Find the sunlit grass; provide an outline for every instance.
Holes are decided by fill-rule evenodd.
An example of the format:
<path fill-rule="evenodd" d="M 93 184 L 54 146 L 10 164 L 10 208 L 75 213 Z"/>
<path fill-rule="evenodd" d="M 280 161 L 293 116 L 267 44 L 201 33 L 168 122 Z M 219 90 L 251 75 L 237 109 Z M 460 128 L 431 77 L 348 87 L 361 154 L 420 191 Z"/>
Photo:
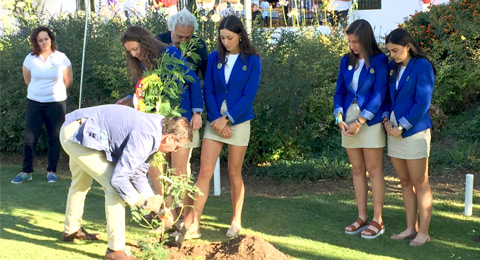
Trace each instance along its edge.
<path fill-rule="evenodd" d="M 463 207 L 465 206 L 463 201 L 459 202 L 461 201 L 447 200 L 438 200 L 438 203 L 450 206 L 451 207 L 455 207 L 461 209 L 465 208 Z M 473 204 L 472 207 L 474 209 L 480 209 L 480 204 Z"/>
<path fill-rule="evenodd" d="M 405 226 L 403 203 L 399 192 L 387 192 L 384 210 L 385 234 L 372 241 L 362 239 L 359 235 L 349 236 L 344 234 L 343 228 L 356 219 L 356 208 L 352 190 L 324 193 L 319 195 L 305 194 L 278 197 L 272 196 L 249 196 L 248 188 L 243 215 L 243 233 L 259 236 L 270 242 L 279 250 L 290 255 L 295 259 L 431 259 L 477 259 L 480 254 L 479 244 L 472 241 L 480 232 L 480 193 L 474 193 L 473 217 L 463 216 L 463 193 L 434 193 L 434 208 L 430 230 L 432 242 L 421 248 L 413 249 L 408 246 L 408 241 L 395 241 L 388 239 L 391 234 L 401 232 Z M 101 259 L 107 247 L 105 225 L 103 190 L 97 184 L 90 191 L 86 201 L 83 225 L 87 230 L 100 233 L 103 240 L 92 242 L 64 243 L 60 239 L 63 230 L 65 203 L 70 180 L 62 177 L 57 184 L 48 184 L 38 176 L 31 182 L 19 185 L 9 184 L 10 179 L 19 171 L 19 166 L 8 166 L 2 165 L 0 193 L 0 259 L 76 259 Z M 227 241 L 225 233 L 229 227 L 231 216 L 231 205 L 229 193 L 218 197 L 211 196 L 207 203 L 201 225 L 202 238 L 188 243 L 205 244 L 217 241 Z M 146 230 L 132 223 L 127 223 L 127 243 L 133 244 L 149 235 Z M 369 213 L 372 214 L 372 206 L 369 200 Z"/>
<path fill-rule="evenodd" d="M 456 212 L 450 212 L 438 210 L 435 210 L 434 214 L 440 216 L 445 217 L 450 219 L 454 219 L 464 221 L 468 220 L 473 221 L 480 221 L 480 219 L 477 217 L 467 217 L 464 215 L 463 214 L 463 210 L 462 213 Z M 480 222 L 479 223 L 480 225 Z"/>

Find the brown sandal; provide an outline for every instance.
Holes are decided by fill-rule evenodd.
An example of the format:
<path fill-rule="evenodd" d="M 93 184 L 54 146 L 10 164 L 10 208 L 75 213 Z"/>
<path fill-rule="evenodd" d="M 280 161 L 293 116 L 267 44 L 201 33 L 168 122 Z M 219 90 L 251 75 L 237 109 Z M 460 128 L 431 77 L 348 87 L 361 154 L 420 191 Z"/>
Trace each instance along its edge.
<path fill-rule="evenodd" d="M 381 235 L 385 232 L 385 229 L 383 223 L 379 223 L 376 221 L 372 221 L 370 224 L 370 226 L 362 232 L 361 237 L 367 239 L 372 239 L 376 238 Z M 364 233 L 368 233 L 368 235 L 366 234 Z"/>
<path fill-rule="evenodd" d="M 362 218 L 357 218 L 355 222 L 352 224 L 346 227 L 346 228 L 350 228 L 350 231 L 349 231 L 345 229 L 345 234 L 347 234 L 352 235 L 357 234 L 365 229 L 368 225 L 368 217 L 364 220 L 360 219 Z"/>
<path fill-rule="evenodd" d="M 67 242 L 71 242 L 75 240 L 75 239 L 84 240 L 99 240 L 100 238 L 100 234 L 91 234 L 86 231 L 82 226 L 78 231 L 68 235 L 64 233 L 62 237 L 62 240 Z"/>

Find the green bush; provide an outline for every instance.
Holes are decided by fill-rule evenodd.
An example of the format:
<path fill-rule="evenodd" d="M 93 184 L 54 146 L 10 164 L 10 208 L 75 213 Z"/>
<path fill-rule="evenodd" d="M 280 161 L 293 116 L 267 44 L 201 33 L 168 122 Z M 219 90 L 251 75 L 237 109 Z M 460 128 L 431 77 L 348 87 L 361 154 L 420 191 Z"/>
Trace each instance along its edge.
<path fill-rule="evenodd" d="M 311 30 L 277 33 L 270 30 L 257 30 L 253 31 L 253 40 L 263 59 L 262 80 L 255 104 L 256 119 L 252 123 L 252 136 L 246 159 L 250 163 L 257 163 L 302 157 L 309 154 L 323 151 L 333 129 L 331 112 L 333 95 L 339 59 L 347 46 L 342 38 L 322 36 Z M 166 31 L 165 23 L 154 14 L 144 19 L 136 19 L 125 22 L 117 20 L 103 20 L 97 17 L 90 17 L 88 24 L 88 33 L 83 82 L 82 107 L 86 107 L 114 102 L 133 90 L 133 83 L 128 82 L 123 48 L 119 41 L 120 34 L 131 24 L 140 24 L 155 33 Z M 18 33 L 8 35 L 0 39 L 0 58 L 5 66 L 0 67 L 1 86 L 0 96 L 3 101 L 0 106 L 3 124 L 0 130 L 1 142 L 0 151 L 20 152 L 24 129 L 24 113 L 26 89 L 21 72 L 23 58 L 30 52 L 28 38 L 35 25 L 30 22 L 24 22 Z M 85 17 L 83 11 L 67 15 L 62 15 L 45 23 L 56 33 L 59 50 L 65 53 L 71 61 L 75 80 L 68 90 L 67 110 L 71 111 L 78 108 L 79 91 Z M 216 25 L 209 20 L 201 19 L 201 25 L 199 32 L 208 42 L 211 49 L 215 48 Z M 46 149 L 45 140 L 40 140 L 38 148 L 43 153 Z M 269 43 L 275 37 L 277 44 Z"/>
<path fill-rule="evenodd" d="M 134 91 L 134 84 L 128 81 L 127 73 L 125 65 L 125 54 L 119 39 L 122 32 L 133 23 L 152 29 L 153 34 L 166 31 L 166 23 L 155 14 L 144 19 L 134 19 L 123 22 L 115 19 L 106 21 L 98 17 L 90 17 L 88 24 L 88 35 L 86 43 L 82 98 L 82 107 L 113 103 L 122 97 Z M 28 39 L 32 29 L 38 25 L 28 20 L 20 21 L 18 33 L 8 35 L 0 38 L 0 59 L 4 65 L 0 66 L 0 97 L 2 101 L 0 107 L 2 122 L 0 130 L 0 151 L 18 152 L 22 149 L 24 129 L 24 112 L 26 101 L 27 87 L 24 82 L 21 69 L 25 56 L 31 51 Z M 74 79 L 73 83 L 68 89 L 67 112 L 77 109 L 79 105 L 80 82 L 85 16 L 83 12 L 78 12 L 68 15 L 62 15 L 45 23 L 54 32 L 60 51 L 65 53 L 72 63 Z M 46 138 L 40 138 L 38 146 L 39 153 L 46 151 Z"/>
<path fill-rule="evenodd" d="M 468 170 L 478 171 L 480 168 L 480 142 L 478 136 L 478 130 L 480 127 L 480 107 L 478 107 L 467 111 L 463 114 L 452 117 L 447 124 L 446 129 L 433 136 L 432 151 L 430 159 L 431 165 L 440 165 L 448 167 L 453 167 Z"/>
<path fill-rule="evenodd" d="M 270 165 L 253 170 L 258 174 L 272 176 L 277 179 L 314 181 L 320 178 L 345 178 L 351 174 L 346 156 L 340 145 L 340 133 L 333 124 L 332 105 L 339 60 L 342 54 L 349 50 L 345 38 L 339 35 L 326 36 L 317 33 L 311 28 L 300 28 L 290 31 L 278 31 L 255 28 L 252 33 L 252 39 L 262 58 L 262 79 L 254 105 L 256 118 L 252 123 L 251 141 L 246 156 L 247 165 Z M 420 42 L 437 67 L 436 84 L 433 103 L 439 105 L 441 109 L 434 113 L 435 121 L 444 122 L 446 117 L 442 110 L 448 115 L 463 111 L 480 99 L 479 27 L 474 25 L 480 22 L 478 13 L 479 3 L 465 0 L 453 2 L 448 5 L 433 6 L 430 12 L 416 14 L 406 22 L 405 27 Z M 120 35 L 129 25 L 136 24 L 144 26 L 154 34 L 167 31 L 164 20 L 156 14 L 152 14 L 143 19 L 134 17 L 126 21 L 101 19 L 97 17 L 90 17 L 89 24 L 83 82 L 82 107 L 112 103 L 134 90 L 134 83 L 128 82 L 124 52 L 119 40 Z M 18 16 L 19 31 L 15 33 L 7 33 L 0 38 L 0 79 L 0 111 L 2 124 L 0 128 L 0 152 L 21 152 L 24 127 L 24 114 L 26 90 L 21 71 L 23 60 L 30 51 L 28 38 L 32 29 L 38 25 L 41 18 L 32 19 Z M 63 14 L 44 23 L 52 29 L 56 35 L 60 51 L 65 52 L 73 64 L 74 82 L 68 90 L 67 110 L 72 111 L 78 107 L 79 90 L 85 18 L 82 11 L 67 15 Z M 449 152 L 433 153 L 431 159 L 433 163 L 455 165 L 471 169 L 480 165 L 477 138 L 475 134 L 480 118 L 471 115 L 467 126 L 452 124 L 463 131 L 448 130 L 439 133 L 440 138 L 448 139 L 443 135 L 466 136 L 449 148 Z M 216 48 L 216 23 L 209 18 L 197 16 L 200 24 L 198 35 L 206 41 L 210 50 Z M 41 139 L 38 147 L 41 153 L 46 150 L 46 141 Z"/>
<path fill-rule="evenodd" d="M 3 102 L 0 102 L 1 121 L 0 132 L 0 149 L 4 151 L 16 151 L 21 150 L 23 144 L 24 120 L 24 111 L 26 102 L 26 98 L 27 87 L 23 81 L 22 70 L 22 65 L 25 57 L 29 51 L 26 35 L 15 35 L 7 41 L 1 40 L 2 48 L 0 52 L 0 59 L 2 62 L 0 69 L 0 98 Z"/>
<path fill-rule="evenodd" d="M 433 103 L 438 105 L 449 114 L 456 114 L 474 106 L 480 99 L 480 50 L 480 4 L 478 0 L 462 0 L 460 1 L 452 1 L 446 5 L 431 6 L 430 11 L 418 13 L 412 16 L 406 21 L 404 26 L 420 44 L 434 64 L 437 70 Z"/>
<path fill-rule="evenodd" d="M 255 174 L 261 176 L 268 176 L 275 180 L 283 182 L 315 182 L 321 179 L 348 179 L 351 175 L 352 170 L 350 164 L 344 151 L 343 154 L 339 152 L 325 154 L 327 155 L 310 157 L 305 159 L 291 160 L 280 160 L 270 165 L 264 165 L 255 169 Z"/>
<path fill-rule="evenodd" d="M 254 163 L 271 162 L 281 159 L 289 159 L 302 157 L 306 154 L 316 153 L 325 150 L 324 144 L 332 133 L 333 123 L 332 109 L 333 105 L 333 96 L 340 57 L 346 50 L 347 45 L 341 37 L 316 34 L 310 28 L 296 32 L 285 32 L 274 34 L 270 31 L 258 31 L 253 35 L 255 44 L 262 56 L 262 81 L 254 104 L 256 118 L 252 123 L 252 135 L 247 154 L 247 160 Z M 273 45 L 269 43 L 273 38 L 277 43 Z"/>

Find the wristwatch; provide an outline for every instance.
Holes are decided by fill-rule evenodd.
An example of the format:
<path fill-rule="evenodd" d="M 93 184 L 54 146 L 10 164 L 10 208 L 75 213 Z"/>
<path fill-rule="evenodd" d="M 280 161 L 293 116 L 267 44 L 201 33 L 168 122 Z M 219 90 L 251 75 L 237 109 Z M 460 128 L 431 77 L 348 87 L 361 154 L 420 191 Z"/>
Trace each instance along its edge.
<path fill-rule="evenodd" d="M 405 128 L 401 125 L 398 125 L 398 130 L 403 131 L 404 129 Z"/>
<path fill-rule="evenodd" d="M 193 112 L 193 114 L 197 115 L 201 115 L 203 113 L 201 112 Z"/>
<path fill-rule="evenodd" d="M 144 202 L 141 207 L 143 209 L 145 209 L 146 205 L 147 207 L 148 202 L 145 198 Z"/>

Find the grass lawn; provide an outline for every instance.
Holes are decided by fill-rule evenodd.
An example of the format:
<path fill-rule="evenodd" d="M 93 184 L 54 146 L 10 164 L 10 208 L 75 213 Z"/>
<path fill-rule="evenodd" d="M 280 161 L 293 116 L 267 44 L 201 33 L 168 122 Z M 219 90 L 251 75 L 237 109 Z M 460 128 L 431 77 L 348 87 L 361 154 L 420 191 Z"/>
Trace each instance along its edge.
<path fill-rule="evenodd" d="M 393 177 L 387 177 L 387 192 L 384 213 L 384 220 L 386 227 L 386 234 L 372 241 L 355 236 L 344 235 L 343 228 L 356 218 L 356 209 L 352 190 L 346 188 L 337 191 L 295 192 L 285 195 L 267 196 L 249 189 L 249 182 L 256 182 L 253 176 L 246 179 L 247 191 L 243 219 L 244 233 L 261 236 L 281 251 L 299 259 L 480 259 L 480 244 L 473 241 L 474 237 L 480 234 L 480 195 L 477 188 L 474 199 L 473 217 L 463 217 L 463 193 L 461 187 L 463 180 L 459 179 L 456 187 L 434 186 L 434 209 L 430 229 L 431 242 L 424 247 L 412 248 L 408 246 L 408 241 L 395 241 L 388 239 L 391 234 L 401 232 L 405 226 L 403 206 L 398 184 Z M 3 164 L 1 168 L 0 181 L 0 259 L 102 259 L 107 245 L 106 241 L 103 191 L 98 184 L 94 186 L 87 197 L 83 225 L 87 230 L 101 233 L 102 240 L 94 242 L 65 243 L 60 240 L 63 229 L 65 202 L 70 181 L 67 172 L 59 172 L 59 182 L 55 184 L 47 184 L 43 174 L 34 175 L 32 181 L 19 185 L 10 184 L 10 180 L 20 171 L 20 166 Z M 202 229 L 202 239 L 187 243 L 207 243 L 227 240 L 224 236 L 231 216 L 230 194 L 225 193 L 219 197 L 210 197 L 205 208 Z M 127 242 L 134 243 L 148 234 L 135 224 L 127 224 Z M 328 185 L 342 184 L 344 188 L 349 181 L 331 181 Z"/>

